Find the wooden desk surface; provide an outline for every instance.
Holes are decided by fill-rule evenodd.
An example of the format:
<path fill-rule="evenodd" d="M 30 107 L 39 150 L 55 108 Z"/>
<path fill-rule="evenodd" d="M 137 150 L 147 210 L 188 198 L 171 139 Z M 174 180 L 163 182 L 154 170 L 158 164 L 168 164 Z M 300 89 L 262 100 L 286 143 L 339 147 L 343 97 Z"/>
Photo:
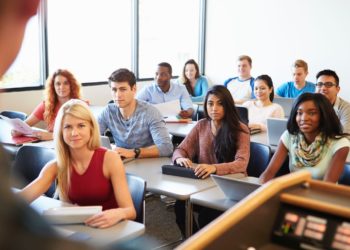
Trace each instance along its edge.
<path fill-rule="evenodd" d="M 105 246 L 114 243 L 134 238 L 143 234 L 145 230 L 145 226 L 143 224 L 132 221 L 125 220 L 111 227 L 104 229 L 99 229 L 90 227 L 83 224 L 61 225 L 55 225 L 55 228 L 57 228 L 59 233 L 67 236 L 67 232 L 77 232 L 82 233 L 87 235 L 88 239 L 84 240 L 84 242 L 98 246 Z M 35 209 L 40 215 L 44 210 L 55 207 L 72 206 L 71 204 L 47 197 L 41 196 L 36 200 L 31 203 L 31 207 Z"/>

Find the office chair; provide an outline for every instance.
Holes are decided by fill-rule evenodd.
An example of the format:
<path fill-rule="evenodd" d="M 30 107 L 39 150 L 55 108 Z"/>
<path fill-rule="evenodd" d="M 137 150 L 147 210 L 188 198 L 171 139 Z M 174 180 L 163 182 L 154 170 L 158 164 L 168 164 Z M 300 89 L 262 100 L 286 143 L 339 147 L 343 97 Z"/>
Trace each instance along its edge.
<path fill-rule="evenodd" d="M 348 185 L 350 185 L 350 164 L 348 163 L 347 162 L 344 166 L 344 169 L 342 174 L 338 181 L 339 184 Z"/>
<path fill-rule="evenodd" d="M 126 173 L 126 177 L 127 179 L 128 185 L 136 212 L 136 217 L 135 221 L 141 223 L 145 224 L 145 198 L 146 184 L 145 180 L 137 176 L 132 174 Z"/>
<path fill-rule="evenodd" d="M 17 111 L 9 111 L 8 110 L 0 112 L 0 115 L 3 115 L 4 116 L 12 119 L 17 118 L 24 121 L 27 117 L 27 114 L 23 112 Z"/>
<path fill-rule="evenodd" d="M 18 150 L 12 170 L 12 176 L 16 176 L 18 180 L 14 186 L 18 188 L 22 188 L 37 178 L 41 170 L 46 164 L 48 162 L 56 158 L 54 149 L 37 146 L 25 145 Z M 53 183 L 45 194 L 52 198 L 55 191 L 55 183 Z"/>
<path fill-rule="evenodd" d="M 251 176 L 258 177 L 264 172 L 268 165 L 270 161 L 271 157 L 271 147 L 265 144 L 254 142 L 250 142 L 250 157 L 247 169 L 248 176 Z"/>
<path fill-rule="evenodd" d="M 242 122 L 247 125 L 248 125 L 249 122 L 248 109 L 247 107 L 240 106 L 236 106 L 236 109 L 239 115 L 241 122 Z"/>

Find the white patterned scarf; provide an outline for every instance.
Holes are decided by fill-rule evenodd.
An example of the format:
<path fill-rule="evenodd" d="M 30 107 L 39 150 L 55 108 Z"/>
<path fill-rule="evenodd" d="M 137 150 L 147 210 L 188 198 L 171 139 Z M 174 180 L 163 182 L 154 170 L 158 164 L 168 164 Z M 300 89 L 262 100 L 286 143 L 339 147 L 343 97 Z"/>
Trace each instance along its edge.
<path fill-rule="evenodd" d="M 295 151 L 294 161 L 295 160 L 295 168 L 309 167 L 313 167 L 319 163 L 322 159 L 327 147 L 330 141 L 321 133 L 318 134 L 313 142 L 310 144 L 307 143 L 303 134 L 299 132 L 292 140 L 292 146 Z"/>

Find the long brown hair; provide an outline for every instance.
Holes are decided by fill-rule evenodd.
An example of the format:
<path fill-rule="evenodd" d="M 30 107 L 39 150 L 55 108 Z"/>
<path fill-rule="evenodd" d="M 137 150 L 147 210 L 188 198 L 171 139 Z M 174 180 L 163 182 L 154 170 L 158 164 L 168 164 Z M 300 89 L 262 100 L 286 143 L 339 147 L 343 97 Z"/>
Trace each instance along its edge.
<path fill-rule="evenodd" d="M 238 145 L 237 146 L 238 138 L 240 133 L 249 133 L 242 129 L 238 112 L 231 94 L 227 88 L 222 85 L 216 85 L 209 89 L 205 98 L 204 107 L 204 112 L 207 119 L 210 120 L 207 109 L 207 104 L 209 95 L 215 95 L 221 102 L 224 109 L 224 116 L 221 123 L 221 126 L 216 135 L 214 141 L 214 148 L 216 157 L 219 163 L 230 162 L 234 160 Z"/>
<path fill-rule="evenodd" d="M 189 59 L 185 64 L 183 68 L 181 79 L 181 80 L 185 86 L 187 90 L 191 96 L 194 96 L 194 91 L 191 85 L 190 81 L 187 77 L 185 73 L 186 67 L 189 64 L 193 64 L 195 67 L 196 71 L 195 78 L 198 79 L 200 75 L 199 68 L 199 67 L 195 60 L 193 59 Z"/>

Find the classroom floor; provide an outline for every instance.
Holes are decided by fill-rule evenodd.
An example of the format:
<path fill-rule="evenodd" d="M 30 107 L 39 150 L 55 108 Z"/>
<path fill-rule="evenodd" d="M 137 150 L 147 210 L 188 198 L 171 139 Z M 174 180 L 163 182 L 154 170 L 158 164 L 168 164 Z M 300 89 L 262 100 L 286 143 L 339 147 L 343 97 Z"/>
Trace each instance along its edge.
<path fill-rule="evenodd" d="M 177 246 L 182 243 L 182 238 L 181 233 L 176 224 L 175 219 L 174 206 L 167 206 L 167 202 L 171 201 L 173 199 L 161 197 L 158 195 L 151 194 L 146 196 L 146 212 L 145 210 L 146 218 L 146 231 L 144 235 L 132 240 L 116 246 L 112 247 L 112 249 L 133 250 L 139 249 L 146 250 L 164 250 L 173 249 Z"/>

